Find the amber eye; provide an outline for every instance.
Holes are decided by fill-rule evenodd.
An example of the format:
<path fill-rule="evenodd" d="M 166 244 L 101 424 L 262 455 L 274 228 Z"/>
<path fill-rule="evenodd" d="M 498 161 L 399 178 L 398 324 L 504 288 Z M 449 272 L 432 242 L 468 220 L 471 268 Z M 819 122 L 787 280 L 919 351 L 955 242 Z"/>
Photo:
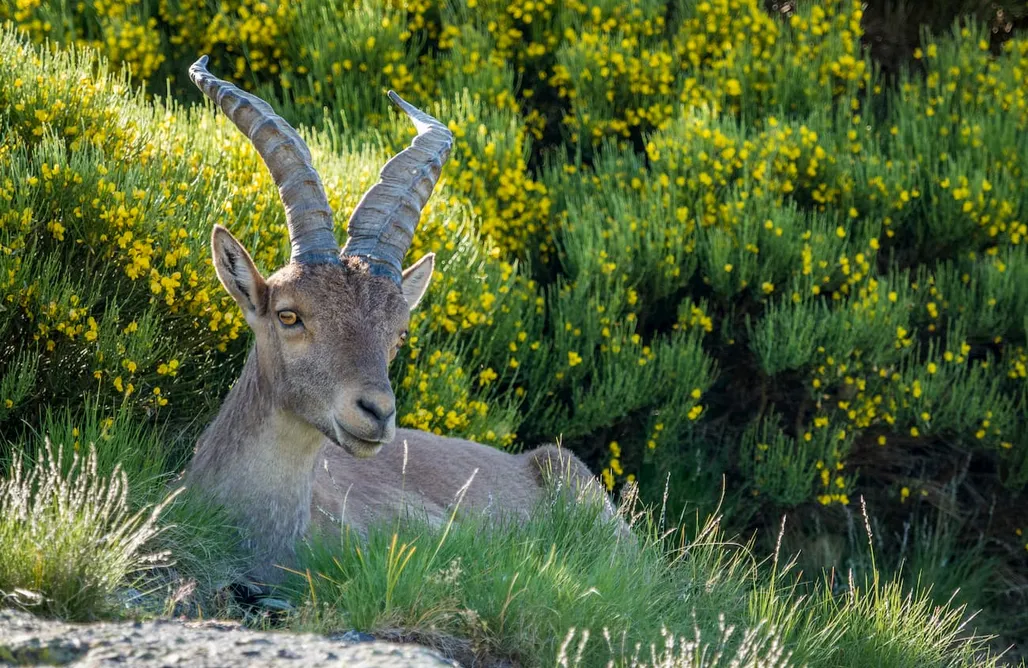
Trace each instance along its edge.
<path fill-rule="evenodd" d="M 291 327 L 301 323 L 300 319 L 294 311 L 288 310 L 283 310 L 278 313 L 279 320 L 284 326 Z"/>

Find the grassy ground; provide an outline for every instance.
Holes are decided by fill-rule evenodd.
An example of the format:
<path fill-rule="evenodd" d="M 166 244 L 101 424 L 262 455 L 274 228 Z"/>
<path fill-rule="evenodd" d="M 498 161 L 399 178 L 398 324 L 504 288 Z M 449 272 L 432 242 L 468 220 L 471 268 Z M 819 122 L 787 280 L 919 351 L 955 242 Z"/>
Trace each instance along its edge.
<path fill-rule="evenodd" d="M 637 663 L 664 665 L 861 665 L 872 666 L 989 665 L 977 642 L 953 643 L 965 631 L 961 610 L 936 607 L 925 592 L 909 592 L 901 582 L 883 582 L 875 572 L 869 579 L 837 574 L 839 581 L 811 583 L 779 554 L 762 559 L 746 545 L 726 540 L 713 517 L 687 542 L 677 530 L 651 524 L 636 527 L 641 543 L 615 543 L 611 527 L 597 528 L 594 517 L 559 501 L 544 504 L 529 524 L 498 529 L 470 520 L 436 532 L 414 522 L 379 529 L 364 546 L 345 539 L 342 545 L 313 547 L 293 596 L 305 605 L 292 623 L 299 628 L 321 630 L 353 626 L 432 644 L 458 655 L 512 659 L 523 665 L 633 665 Z M 652 516 L 646 512 L 637 518 L 646 523 Z"/>
<path fill-rule="evenodd" d="M 877 571 L 870 523 L 862 518 L 869 568 L 819 578 L 802 572 L 782 553 L 755 555 L 752 545 L 725 537 L 716 517 L 686 528 L 629 498 L 620 509 L 633 523 L 635 540 L 617 541 L 612 526 L 599 523 L 593 510 L 576 508 L 555 491 L 526 524 L 492 525 L 472 517 L 433 530 L 412 516 L 373 530 L 365 543 L 345 534 L 339 544 L 314 537 L 302 552 L 301 563 L 278 594 L 295 607 L 273 623 L 281 629 L 324 632 L 355 628 L 383 637 L 432 645 L 465 662 L 514 661 L 521 665 L 657 665 L 964 666 L 999 665 L 962 606 L 939 606 L 926 587 L 886 578 Z M 135 446 L 153 454 L 167 434 L 145 432 L 128 424 L 109 429 L 84 458 L 74 454 L 74 441 L 22 444 L 36 463 L 14 462 L 11 477 L 0 488 L 0 589 L 7 602 L 42 614 L 82 620 L 110 616 L 152 616 L 185 611 L 208 616 L 245 614 L 226 598 L 224 587 L 239 573 L 235 534 L 220 513 L 183 497 L 162 500 L 169 475 L 130 477 L 116 465 L 105 472 L 105 464 Z M 147 592 L 145 607 L 125 607 L 124 586 Z M 249 614 L 254 626 L 271 625 L 269 617 Z M 57 421 L 46 424 L 55 435 L 62 432 Z"/>

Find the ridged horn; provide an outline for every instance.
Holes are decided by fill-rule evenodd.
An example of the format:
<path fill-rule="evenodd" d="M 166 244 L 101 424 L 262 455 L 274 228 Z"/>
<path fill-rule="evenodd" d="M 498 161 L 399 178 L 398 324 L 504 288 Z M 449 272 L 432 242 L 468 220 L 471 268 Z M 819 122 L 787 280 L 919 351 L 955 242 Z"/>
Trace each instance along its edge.
<path fill-rule="evenodd" d="M 348 239 L 342 254 L 362 257 L 369 263 L 372 273 L 387 276 L 399 285 L 402 275 L 402 261 L 409 247 L 422 210 L 439 178 L 442 167 L 449 155 L 453 144 L 453 134 L 438 120 L 408 103 L 393 91 L 389 91 L 388 96 L 413 122 L 418 132 L 411 145 L 390 159 L 380 172 L 380 180 L 366 192 L 348 221 Z"/>
<path fill-rule="evenodd" d="M 310 151 L 296 131 L 263 100 L 211 75 L 207 70 L 208 56 L 204 55 L 190 67 L 189 74 L 195 85 L 222 110 L 231 121 L 248 137 L 269 170 L 277 187 L 284 207 L 291 245 L 291 260 L 301 263 L 338 262 L 338 244 L 333 233 L 333 215 L 320 179 L 312 164 Z"/>

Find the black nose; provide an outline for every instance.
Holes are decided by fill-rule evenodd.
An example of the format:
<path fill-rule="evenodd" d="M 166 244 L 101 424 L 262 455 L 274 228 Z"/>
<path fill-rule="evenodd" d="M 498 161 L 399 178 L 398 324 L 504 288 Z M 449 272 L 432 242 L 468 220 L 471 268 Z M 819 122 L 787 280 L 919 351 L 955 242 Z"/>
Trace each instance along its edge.
<path fill-rule="evenodd" d="M 357 402 L 358 408 L 368 417 L 383 427 L 388 420 L 395 413 L 395 399 L 391 396 L 386 396 L 369 396 L 361 397 Z"/>

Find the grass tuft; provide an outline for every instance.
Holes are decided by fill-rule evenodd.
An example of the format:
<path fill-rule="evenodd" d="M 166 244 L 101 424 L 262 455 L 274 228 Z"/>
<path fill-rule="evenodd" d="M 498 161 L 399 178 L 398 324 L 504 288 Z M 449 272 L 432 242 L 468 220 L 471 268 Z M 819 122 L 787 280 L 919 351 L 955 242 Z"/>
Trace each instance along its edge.
<path fill-rule="evenodd" d="M 62 450 L 55 452 L 47 438 L 41 457 L 34 465 L 26 465 L 22 455 L 16 451 L 6 479 L 0 481 L 0 587 L 3 603 L 25 607 L 36 613 L 74 620 L 91 619 L 114 608 L 114 592 L 133 575 L 167 563 L 167 553 L 144 551 L 144 546 L 162 531 L 156 520 L 173 495 L 161 503 L 131 512 L 128 478 L 119 465 L 108 477 L 98 473 L 98 456 L 93 446 L 84 457 L 75 452 L 66 471 Z"/>

